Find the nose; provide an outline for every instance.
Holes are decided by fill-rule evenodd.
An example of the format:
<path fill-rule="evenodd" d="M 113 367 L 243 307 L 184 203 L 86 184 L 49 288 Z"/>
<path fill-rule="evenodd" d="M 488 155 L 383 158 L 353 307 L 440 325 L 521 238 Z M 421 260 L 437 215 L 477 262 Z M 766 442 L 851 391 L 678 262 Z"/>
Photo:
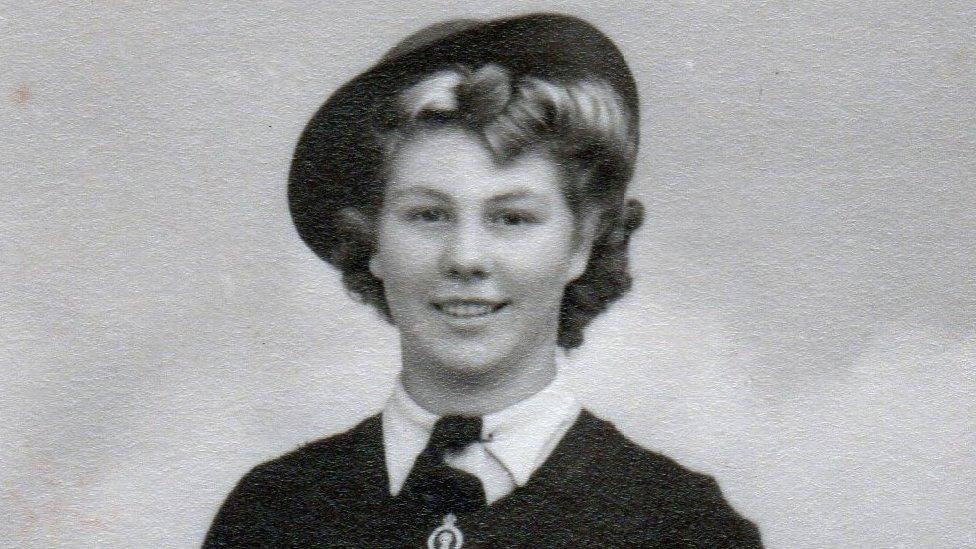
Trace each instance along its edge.
<path fill-rule="evenodd" d="M 464 280 L 488 277 L 490 270 L 490 252 L 488 248 L 487 236 L 477 222 L 469 221 L 457 223 L 449 235 L 444 249 L 442 261 L 444 271 L 448 276 Z"/>

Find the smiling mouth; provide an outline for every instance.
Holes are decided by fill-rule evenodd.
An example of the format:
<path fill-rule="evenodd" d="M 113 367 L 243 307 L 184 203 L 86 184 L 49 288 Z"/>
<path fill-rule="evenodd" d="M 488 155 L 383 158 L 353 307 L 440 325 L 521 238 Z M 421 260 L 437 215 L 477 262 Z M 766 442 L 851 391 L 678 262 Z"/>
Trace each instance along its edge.
<path fill-rule="evenodd" d="M 507 305 L 507 302 L 496 302 L 477 300 L 451 300 L 453 301 L 435 302 L 434 307 L 443 313 L 451 317 L 458 318 L 474 318 L 488 315 L 498 311 Z"/>

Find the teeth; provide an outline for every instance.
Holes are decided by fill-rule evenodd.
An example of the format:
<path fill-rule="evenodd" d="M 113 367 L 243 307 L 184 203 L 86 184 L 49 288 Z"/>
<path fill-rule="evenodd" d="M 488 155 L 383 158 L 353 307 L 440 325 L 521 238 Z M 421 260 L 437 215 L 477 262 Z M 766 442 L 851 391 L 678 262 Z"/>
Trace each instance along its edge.
<path fill-rule="evenodd" d="M 447 303 L 439 305 L 439 308 L 448 315 L 459 317 L 472 317 L 484 315 L 494 311 L 495 307 L 491 305 L 482 303 Z"/>

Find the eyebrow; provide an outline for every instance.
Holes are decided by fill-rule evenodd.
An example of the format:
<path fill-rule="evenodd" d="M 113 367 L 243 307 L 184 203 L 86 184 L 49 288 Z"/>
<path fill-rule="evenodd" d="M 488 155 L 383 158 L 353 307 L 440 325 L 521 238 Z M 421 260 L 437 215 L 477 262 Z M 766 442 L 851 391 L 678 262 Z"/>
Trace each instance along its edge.
<path fill-rule="evenodd" d="M 400 189 L 394 189 L 390 191 L 391 198 L 396 198 L 414 195 L 426 196 L 447 202 L 451 202 L 451 198 L 447 193 L 428 187 L 420 185 L 416 185 Z M 489 199 L 489 203 L 496 203 L 514 201 L 525 199 L 540 199 L 541 197 L 536 193 L 526 189 L 517 189 L 494 196 Z"/>
<path fill-rule="evenodd" d="M 446 193 L 421 185 L 415 185 L 406 188 L 398 189 L 394 189 L 390 191 L 391 198 L 403 197 L 413 195 L 421 195 L 449 202 L 450 198 Z"/>
<path fill-rule="evenodd" d="M 542 199 L 538 194 L 528 190 L 521 189 L 508 192 L 491 198 L 490 202 L 496 203 L 501 202 L 514 201 L 524 199 Z"/>

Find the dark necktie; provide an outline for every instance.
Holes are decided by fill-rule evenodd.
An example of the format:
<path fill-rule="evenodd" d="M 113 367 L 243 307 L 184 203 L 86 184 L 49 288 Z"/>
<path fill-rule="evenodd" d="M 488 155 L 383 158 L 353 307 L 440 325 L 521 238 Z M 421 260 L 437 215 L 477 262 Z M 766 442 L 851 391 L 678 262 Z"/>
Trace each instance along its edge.
<path fill-rule="evenodd" d="M 480 480 L 475 476 L 447 465 L 443 458 L 448 451 L 459 451 L 469 444 L 480 440 L 482 421 L 480 417 L 445 416 L 438 420 L 426 448 L 418 457 L 401 491 L 401 496 L 410 499 L 425 510 L 438 515 L 463 513 L 484 507 L 486 503 L 484 492 Z"/>

